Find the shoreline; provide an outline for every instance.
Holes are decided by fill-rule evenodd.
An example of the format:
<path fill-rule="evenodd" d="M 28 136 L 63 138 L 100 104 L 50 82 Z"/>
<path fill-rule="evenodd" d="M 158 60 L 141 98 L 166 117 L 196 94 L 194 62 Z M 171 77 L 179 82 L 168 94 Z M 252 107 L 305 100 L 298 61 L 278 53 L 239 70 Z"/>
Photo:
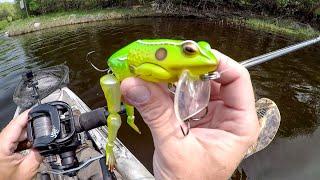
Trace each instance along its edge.
<path fill-rule="evenodd" d="M 87 23 L 115 19 L 129 18 L 148 17 L 155 17 L 164 16 L 158 13 L 153 12 L 148 9 L 144 8 L 131 9 L 115 8 L 110 8 L 106 9 L 87 11 L 73 11 L 53 13 L 48 14 L 14 21 L 3 30 L 9 37 L 21 35 L 34 32 L 51 28 L 65 26 L 70 25 Z"/>
<path fill-rule="evenodd" d="M 294 20 L 286 19 L 278 19 L 270 17 L 261 17 L 249 15 L 246 12 L 240 16 L 238 11 L 237 13 L 231 12 L 217 12 L 213 13 L 204 11 L 196 11 L 192 9 L 176 10 L 167 11 L 155 10 L 150 7 L 139 7 L 127 8 L 110 8 L 98 10 L 84 11 L 73 11 L 53 13 L 14 21 L 9 24 L 3 31 L 9 36 L 16 36 L 51 28 L 76 24 L 88 23 L 92 22 L 103 21 L 114 19 L 123 19 L 147 17 L 186 17 L 203 18 L 212 21 L 225 22 L 233 24 L 236 26 L 243 26 L 255 30 L 267 32 L 278 35 L 282 35 L 299 39 L 306 39 L 318 36 L 320 35 L 320 31 L 313 28 L 310 25 L 301 23 Z"/>

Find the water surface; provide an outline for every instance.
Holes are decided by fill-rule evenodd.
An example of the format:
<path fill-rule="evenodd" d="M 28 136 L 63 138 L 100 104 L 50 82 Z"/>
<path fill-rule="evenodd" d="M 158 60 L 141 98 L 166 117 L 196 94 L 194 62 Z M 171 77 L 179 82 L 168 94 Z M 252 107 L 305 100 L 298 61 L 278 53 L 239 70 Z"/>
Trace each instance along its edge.
<path fill-rule="evenodd" d="M 95 108 L 106 105 L 99 83 L 99 79 L 103 74 L 92 69 L 85 61 L 86 54 L 92 50 L 96 51 L 94 59 L 97 66 L 105 67 L 106 63 L 105 59 L 118 49 L 132 41 L 144 38 L 168 38 L 202 40 L 208 41 L 214 48 L 228 55 L 238 61 L 243 60 L 293 44 L 298 41 L 282 37 L 238 27 L 234 27 L 200 19 L 162 18 L 148 18 L 142 19 L 118 20 L 62 27 L 11 38 L 0 36 L 0 120 L 0 127 L 4 127 L 11 118 L 16 107 L 12 100 L 12 95 L 22 72 L 30 68 L 40 68 L 64 63 L 70 67 L 70 88 L 92 108 Z M 257 98 L 264 97 L 270 98 L 276 102 L 281 112 L 282 122 L 276 138 L 269 147 L 243 161 L 241 167 L 249 179 L 316 179 L 320 174 L 320 131 L 317 126 L 320 119 L 320 58 L 319 44 L 299 51 L 278 59 L 249 69 Z M 153 147 L 151 134 L 142 120 L 137 120 L 137 124 L 144 134 L 139 136 L 124 123 L 120 130 L 119 137 L 124 143 L 151 172 L 152 164 Z"/>

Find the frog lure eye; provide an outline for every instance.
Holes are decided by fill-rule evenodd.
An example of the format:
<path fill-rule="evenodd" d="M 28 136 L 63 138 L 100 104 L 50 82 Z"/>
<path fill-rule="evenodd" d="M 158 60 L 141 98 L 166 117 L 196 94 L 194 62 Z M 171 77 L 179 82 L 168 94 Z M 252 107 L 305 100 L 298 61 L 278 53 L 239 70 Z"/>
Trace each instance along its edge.
<path fill-rule="evenodd" d="M 192 55 L 196 54 L 199 50 L 198 48 L 195 44 L 197 43 L 194 42 L 185 42 L 182 44 L 183 52 L 188 55 Z"/>

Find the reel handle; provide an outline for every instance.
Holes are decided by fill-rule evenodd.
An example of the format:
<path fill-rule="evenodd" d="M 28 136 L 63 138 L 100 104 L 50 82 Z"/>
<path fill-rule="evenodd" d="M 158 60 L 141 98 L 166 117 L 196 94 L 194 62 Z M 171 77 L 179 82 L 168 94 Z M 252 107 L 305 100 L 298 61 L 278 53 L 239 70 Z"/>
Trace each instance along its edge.
<path fill-rule="evenodd" d="M 104 107 L 102 107 L 93 110 L 89 112 L 83 113 L 81 115 L 77 116 L 75 116 L 75 124 L 76 132 L 78 133 L 91 130 L 92 129 L 103 126 L 107 125 L 107 122 L 106 117 L 108 117 L 109 113 Z M 119 114 L 124 114 L 125 112 L 125 106 L 123 105 L 121 105 Z"/>

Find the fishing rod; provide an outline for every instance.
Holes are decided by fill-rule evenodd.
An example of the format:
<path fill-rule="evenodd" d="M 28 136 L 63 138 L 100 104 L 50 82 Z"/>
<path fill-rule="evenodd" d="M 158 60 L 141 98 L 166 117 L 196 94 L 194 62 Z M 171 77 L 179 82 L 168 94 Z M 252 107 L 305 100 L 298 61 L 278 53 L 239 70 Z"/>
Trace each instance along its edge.
<path fill-rule="evenodd" d="M 293 45 L 274 51 L 255 57 L 245 60 L 239 63 L 242 65 L 247 69 L 256 65 L 258 65 L 268 61 L 273 60 L 273 59 L 295 51 L 300 49 L 314 44 L 320 42 L 320 35 L 319 37 L 309 40 L 304 41 L 300 43 Z M 200 76 L 200 79 L 205 80 L 212 80 L 216 79 L 220 77 L 220 73 L 216 72 L 211 72 L 207 74 L 205 74 Z"/>
<path fill-rule="evenodd" d="M 320 35 L 319 37 L 309 40 L 304 41 L 300 43 L 283 48 L 278 50 L 261 55 L 244 61 L 240 62 L 240 64 L 247 68 L 269 61 L 273 59 L 295 51 L 300 49 L 314 44 L 320 42 Z"/>

